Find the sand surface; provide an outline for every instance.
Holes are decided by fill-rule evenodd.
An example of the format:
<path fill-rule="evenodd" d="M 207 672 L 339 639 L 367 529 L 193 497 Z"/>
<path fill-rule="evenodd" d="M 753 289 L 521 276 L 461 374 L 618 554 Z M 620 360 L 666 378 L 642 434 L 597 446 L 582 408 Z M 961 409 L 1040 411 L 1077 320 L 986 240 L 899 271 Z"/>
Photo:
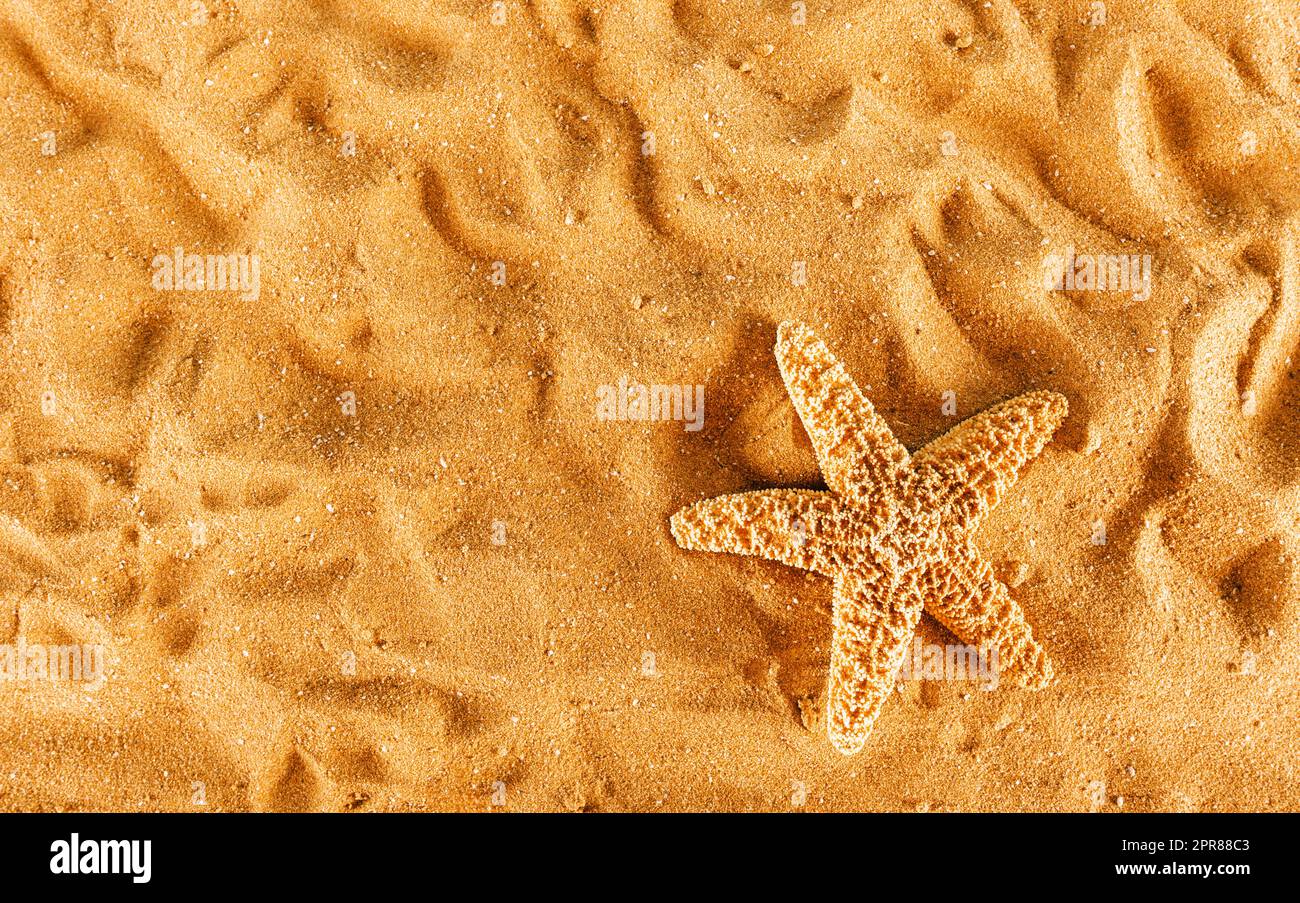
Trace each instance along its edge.
<path fill-rule="evenodd" d="M 803 15 L 783 0 L 163 3 L 0 0 L 0 643 L 102 647 L 102 681 L 0 681 L 0 808 L 8 810 L 789 810 L 1274 810 L 1298 808 L 1300 389 L 1300 10 L 1285 0 L 1167 2 L 808 2 Z M 772 356 L 777 323 L 795 317 L 817 330 L 910 449 L 1017 392 L 1049 388 L 1069 398 L 1070 417 L 977 537 L 1053 658 L 1057 683 L 1040 693 L 921 678 L 903 681 L 858 756 L 836 753 L 821 722 L 830 636 L 830 583 L 776 563 L 678 549 L 667 520 L 679 507 L 722 492 L 823 483 Z M 600 418 L 601 391 L 622 381 L 705 389 L 702 424 Z M 1044 261 L 1068 253 L 1151 261 L 1149 291 L 1048 286 Z M 177 250 L 259 267 L 246 290 L 161 278 Z M 928 614 L 919 629 L 925 643 L 955 642 Z"/>

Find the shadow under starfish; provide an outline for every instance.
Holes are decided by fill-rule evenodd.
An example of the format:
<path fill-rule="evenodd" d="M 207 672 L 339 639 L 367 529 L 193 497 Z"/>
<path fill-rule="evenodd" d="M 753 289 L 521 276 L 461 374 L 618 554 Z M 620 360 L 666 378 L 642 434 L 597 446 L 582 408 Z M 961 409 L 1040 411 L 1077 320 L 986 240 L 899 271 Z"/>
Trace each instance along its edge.
<path fill-rule="evenodd" d="M 1049 390 L 1027 393 L 990 408 L 910 455 L 828 348 L 804 325 L 787 321 L 779 327 L 775 354 L 790 397 L 812 442 L 828 491 L 773 489 L 716 497 L 682 509 L 671 518 L 671 530 L 679 545 L 686 549 L 754 555 L 834 578 L 832 649 L 828 683 L 827 736 L 838 751 L 849 756 L 862 748 L 899 671 L 924 608 L 969 645 L 988 651 L 1001 677 L 1018 686 L 1039 690 L 1052 682 L 1052 666 L 1008 590 L 976 550 L 972 538 L 981 521 L 1011 487 L 1026 464 L 1037 456 L 1067 415 L 1067 399 Z"/>

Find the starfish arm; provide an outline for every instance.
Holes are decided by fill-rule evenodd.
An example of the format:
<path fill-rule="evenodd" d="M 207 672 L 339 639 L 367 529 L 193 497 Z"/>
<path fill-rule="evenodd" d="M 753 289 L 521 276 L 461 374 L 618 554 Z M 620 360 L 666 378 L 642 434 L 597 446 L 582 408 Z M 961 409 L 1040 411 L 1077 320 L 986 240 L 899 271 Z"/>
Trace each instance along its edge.
<path fill-rule="evenodd" d="M 923 606 L 919 594 L 893 591 L 885 581 L 870 583 L 836 576 L 834 587 L 832 647 L 828 680 L 827 731 L 832 745 L 844 755 L 853 755 L 863 747 L 886 699 L 896 684 L 898 673 L 917 625 Z"/>
<path fill-rule="evenodd" d="M 995 575 L 991 566 L 980 558 L 973 545 L 968 542 L 947 557 L 942 567 L 930 572 L 926 595 L 926 610 L 966 643 L 977 648 L 996 652 L 995 664 L 999 678 L 1010 681 L 1013 685 L 1037 690 L 1048 686 L 1053 680 L 1053 668 L 1045 652 L 1034 636 L 1021 608 L 1012 597 L 1008 589 Z"/>
<path fill-rule="evenodd" d="M 795 322 L 783 322 L 778 329 L 776 357 L 789 394 L 814 447 L 823 476 L 831 489 L 843 496 L 852 497 L 874 486 L 895 487 L 908 467 L 908 454 L 836 357 L 806 326 Z"/>
<path fill-rule="evenodd" d="M 840 506 L 830 493 L 807 490 L 773 489 L 729 495 L 708 499 L 682 509 L 672 516 L 670 523 L 672 534 L 680 546 L 687 549 L 758 556 L 788 565 L 829 575 L 834 565 L 830 535 L 839 516 Z"/>
<path fill-rule="evenodd" d="M 1022 468 L 1038 455 L 1065 418 L 1068 410 L 1067 400 L 1056 392 L 1036 391 L 1013 398 L 965 421 L 916 452 L 912 459 L 914 469 L 921 480 L 932 479 L 938 487 L 939 502 L 946 519 L 962 524 L 967 532 L 972 531 L 1016 481 Z"/>

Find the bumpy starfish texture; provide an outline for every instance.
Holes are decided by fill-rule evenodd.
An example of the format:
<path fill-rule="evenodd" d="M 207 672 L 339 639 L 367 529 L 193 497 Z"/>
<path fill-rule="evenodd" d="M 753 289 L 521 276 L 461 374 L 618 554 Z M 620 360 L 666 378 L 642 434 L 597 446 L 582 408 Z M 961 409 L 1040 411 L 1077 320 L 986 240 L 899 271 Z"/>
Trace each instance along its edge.
<path fill-rule="evenodd" d="M 790 397 L 813 444 L 828 491 L 772 489 L 718 497 L 682 509 L 671 518 L 672 533 L 682 548 L 758 556 L 834 578 L 833 633 L 827 697 L 827 731 L 833 746 L 847 756 L 860 751 L 895 680 L 924 608 L 965 642 L 992 655 L 1001 679 L 1032 690 L 1047 686 L 1053 678 L 1051 665 L 1010 593 L 975 549 L 973 535 L 982 520 L 1014 483 L 1023 467 L 1037 456 L 1067 415 L 1067 399 L 1053 391 L 1033 391 L 1002 403 L 958 425 L 910 456 L 828 348 L 800 323 L 786 322 L 777 330 L 776 357 Z"/>

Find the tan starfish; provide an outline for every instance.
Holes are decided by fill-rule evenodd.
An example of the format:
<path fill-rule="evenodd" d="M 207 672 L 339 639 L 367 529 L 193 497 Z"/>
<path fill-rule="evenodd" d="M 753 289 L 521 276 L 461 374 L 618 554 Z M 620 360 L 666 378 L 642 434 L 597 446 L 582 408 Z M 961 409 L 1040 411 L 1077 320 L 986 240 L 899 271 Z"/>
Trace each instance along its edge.
<path fill-rule="evenodd" d="M 982 519 L 1015 482 L 1022 467 L 1035 458 L 1067 415 L 1067 399 L 1053 391 L 1033 391 L 1002 403 L 966 421 L 910 456 L 840 363 L 806 326 L 788 321 L 779 327 L 775 354 L 787 389 L 814 447 L 828 491 L 772 489 L 718 497 L 682 509 L 671 518 L 672 533 L 682 548 L 755 555 L 834 578 L 832 649 L 828 683 L 827 732 L 834 747 L 848 756 L 861 749 L 899 670 L 924 607 L 967 644 L 988 651 L 1002 679 L 1036 690 L 1052 680 L 1052 667 L 1006 587 L 979 556 L 972 538 Z"/>

